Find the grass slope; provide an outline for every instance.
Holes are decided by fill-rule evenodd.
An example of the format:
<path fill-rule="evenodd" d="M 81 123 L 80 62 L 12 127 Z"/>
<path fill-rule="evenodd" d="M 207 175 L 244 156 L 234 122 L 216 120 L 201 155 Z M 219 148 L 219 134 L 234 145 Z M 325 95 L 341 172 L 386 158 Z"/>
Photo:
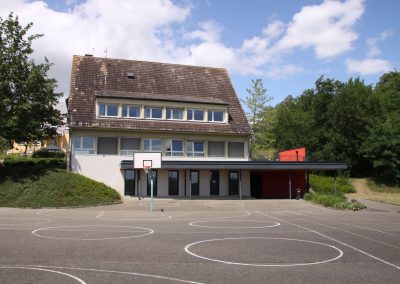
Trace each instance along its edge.
<path fill-rule="evenodd" d="M 324 205 L 322 206 L 343 210 L 359 210 L 365 208 L 364 205 L 356 201 L 352 202 L 348 202 L 345 193 L 355 192 L 355 190 L 349 183 L 348 179 L 344 178 L 337 178 L 336 189 L 337 187 L 337 193 L 335 196 L 334 189 L 334 181 L 333 177 L 324 176 L 318 175 L 310 175 L 310 185 L 313 191 L 305 194 L 304 199 L 314 203 Z"/>
<path fill-rule="evenodd" d="M 350 198 L 361 198 L 385 203 L 392 204 L 400 205 L 400 188 L 390 184 L 385 183 L 380 180 L 372 179 L 358 179 L 354 178 L 350 180 L 352 184 L 356 189 L 357 193 L 346 195 Z"/>
<path fill-rule="evenodd" d="M 30 174 L 24 175 L 22 173 L 18 179 L 16 175 L 3 177 L 0 181 L 0 206 L 7 207 L 30 207 L 34 208 L 49 207 L 66 207 L 83 206 L 107 204 L 116 202 L 120 200 L 120 195 L 113 189 L 103 184 L 77 174 L 60 169 L 42 169 L 41 173 L 34 175 Z"/>

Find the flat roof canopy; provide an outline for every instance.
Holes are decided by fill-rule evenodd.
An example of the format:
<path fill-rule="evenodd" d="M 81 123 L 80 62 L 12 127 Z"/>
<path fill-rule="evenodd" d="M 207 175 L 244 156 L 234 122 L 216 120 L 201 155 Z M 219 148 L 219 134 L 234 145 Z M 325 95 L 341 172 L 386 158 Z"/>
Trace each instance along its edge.
<path fill-rule="evenodd" d="M 271 161 L 162 161 L 161 168 L 170 169 L 231 169 L 254 170 L 291 170 L 312 171 L 335 170 L 347 169 L 348 167 L 347 163 L 343 162 L 315 162 L 309 161 L 293 162 Z M 121 163 L 121 169 L 133 169 L 133 160 L 123 160 Z"/>

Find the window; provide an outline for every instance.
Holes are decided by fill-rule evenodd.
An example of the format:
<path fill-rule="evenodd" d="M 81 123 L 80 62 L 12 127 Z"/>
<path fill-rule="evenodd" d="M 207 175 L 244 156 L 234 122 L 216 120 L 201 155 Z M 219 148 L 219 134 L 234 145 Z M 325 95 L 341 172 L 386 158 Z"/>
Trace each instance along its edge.
<path fill-rule="evenodd" d="M 118 153 L 118 138 L 116 137 L 98 137 L 97 140 L 97 154 L 112 155 L 117 155 Z"/>
<path fill-rule="evenodd" d="M 162 117 L 162 108 L 146 107 L 145 108 L 145 118 L 150 119 L 161 119 Z"/>
<path fill-rule="evenodd" d="M 103 103 L 99 104 L 99 112 L 98 116 L 111 117 L 118 117 L 118 105 L 116 104 L 101 104 Z"/>
<path fill-rule="evenodd" d="M 208 114 L 208 121 L 213 122 L 223 122 L 224 118 L 224 112 L 222 111 L 210 111 L 209 109 Z"/>
<path fill-rule="evenodd" d="M 95 138 L 90 136 L 74 136 L 73 139 L 73 150 L 75 154 L 94 154 L 94 146 Z"/>
<path fill-rule="evenodd" d="M 187 119 L 191 121 L 203 121 L 204 119 L 204 112 L 203 110 L 193 109 L 188 109 L 187 112 Z"/>
<path fill-rule="evenodd" d="M 122 105 L 122 117 L 136 117 L 134 118 L 140 117 L 140 106 L 132 105 Z"/>
<path fill-rule="evenodd" d="M 244 142 L 228 142 L 228 157 L 231 157 L 244 158 Z"/>
<path fill-rule="evenodd" d="M 179 193 L 179 175 L 178 171 L 174 170 L 170 170 L 168 173 L 168 194 L 171 195 L 178 195 Z"/>
<path fill-rule="evenodd" d="M 166 111 L 166 119 L 173 120 L 182 120 L 183 118 L 183 111 L 184 110 L 180 109 L 167 108 Z"/>
<path fill-rule="evenodd" d="M 225 142 L 223 141 L 209 141 L 208 144 L 208 156 L 213 157 L 224 157 L 225 155 Z"/>
<path fill-rule="evenodd" d="M 168 156 L 183 156 L 183 141 L 181 140 L 167 140 L 165 146 L 165 155 Z"/>
<path fill-rule="evenodd" d="M 190 156 L 199 157 L 203 157 L 204 155 L 204 142 L 194 141 L 188 141 L 187 144 L 187 155 Z"/>
<path fill-rule="evenodd" d="M 140 150 L 140 138 L 121 138 L 120 153 L 120 155 L 133 155 L 134 152 Z"/>
<path fill-rule="evenodd" d="M 144 151 L 153 152 L 161 152 L 162 150 L 162 146 L 161 148 L 162 142 L 161 144 L 161 139 L 144 139 Z"/>

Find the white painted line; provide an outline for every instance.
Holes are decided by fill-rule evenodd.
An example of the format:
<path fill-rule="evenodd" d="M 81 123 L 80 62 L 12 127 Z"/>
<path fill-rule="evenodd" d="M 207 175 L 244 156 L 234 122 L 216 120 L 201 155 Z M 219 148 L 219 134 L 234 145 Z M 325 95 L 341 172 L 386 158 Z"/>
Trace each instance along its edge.
<path fill-rule="evenodd" d="M 324 224 L 318 223 L 320 222 L 315 222 L 308 220 L 302 220 L 309 223 L 313 223 L 318 225 L 330 228 L 340 231 L 345 232 L 352 235 L 358 236 L 358 237 L 373 241 L 384 245 L 392 247 L 398 249 L 400 249 L 400 247 L 383 242 L 369 237 L 352 232 L 345 229 L 341 229 L 341 228 L 334 227 Z"/>
<path fill-rule="evenodd" d="M 223 202 L 209 202 L 205 203 L 205 206 L 207 206 L 215 208 L 237 208 L 242 207 L 245 205 L 242 203 L 237 203 L 225 202 L 221 201 Z M 224 204 L 228 204 L 229 205 L 224 205 Z"/>
<path fill-rule="evenodd" d="M 392 263 L 375 256 L 357 248 L 333 238 L 321 233 L 303 226 L 292 223 L 292 222 L 281 219 L 271 216 L 267 214 L 264 214 L 260 212 L 255 212 L 257 213 L 264 216 L 275 219 L 281 222 L 285 222 L 292 225 L 300 228 L 305 229 L 319 235 L 338 243 L 342 245 L 357 251 L 372 258 L 381 262 L 388 265 L 400 270 L 400 267 Z"/>
<path fill-rule="evenodd" d="M 77 225 L 75 226 L 67 226 L 49 227 L 37 229 L 33 231 L 32 230 L 32 234 L 38 237 L 41 237 L 51 239 L 72 240 L 94 241 L 103 240 L 109 240 L 126 239 L 142 237 L 148 235 L 153 234 L 154 230 L 147 228 L 140 227 L 126 226 L 101 225 Z M 126 228 L 141 229 L 149 232 L 137 235 L 120 237 L 106 238 L 73 238 L 53 237 L 39 234 L 38 232 L 43 231 L 50 231 L 54 229 L 58 231 L 62 228 L 77 228 L 82 227 L 105 227 L 122 228 Z M 112 231 L 110 232 L 102 231 L 105 233 L 112 233 Z M 68 229 L 63 231 L 68 232 Z M 83 233 L 86 230 L 82 230 Z M 136 231 L 131 231 L 134 232 L 138 232 Z"/>
<path fill-rule="evenodd" d="M 0 225 L 4 226 L 15 225 L 27 225 L 45 223 L 50 223 L 51 221 L 50 219 L 40 218 L 0 218 L 0 223 Z M 2 220 L 20 221 L 25 221 L 22 223 L 1 223 L 1 222 L 5 222 Z"/>
<path fill-rule="evenodd" d="M 263 267 L 283 267 L 304 266 L 321 264 L 334 261 L 342 257 L 343 256 L 343 252 L 335 246 L 317 242 L 305 240 L 284 238 L 257 237 L 241 237 L 239 238 L 226 238 L 205 240 L 196 242 L 190 244 L 185 247 L 185 251 L 193 256 L 210 261 L 217 262 L 225 264 L 246 266 Z M 212 242 L 216 241 L 233 240 L 240 240 L 244 239 L 260 239 L 273 240 L 294 241 L 308 243 L 320 245 L 332 248 L 340 253 L 337 256 L 333 258 L 321 261 L 304 263 L 294 263 L 280 264 L 264 263 L 260 264 L 256 263 L 247 263 L 233 262 L 215 259 L 205 257 L 194 253 L 189 250 L 189 248 L 198 244 Z"/>
<path fill-rule="evenodd" d="M 96 218 L 100 218 L 105 212 L 106 211 L 101 211 L 96 217 Z"/>
<path fill-rule="evenodd" d="M 59 274 L 73 279 L 82 284 L 86 284 L 86 282 L 79 278 L 71 274 L 66 273 L 54 270 L 47 269 L 34 267 L 18 266 L 0 266 L 0 269 L 22 269 L 31 270 L 42 271 Z M 34 282 L 34 279 L 31 280 Z"/>
<path fill-rule="evenodd" d="M 152 208 L 168 208 L 177 207 L 181 205 L 178 203 L 172 203 L 159 201 L 155 201 L 155 206 Z M 139 203 L 139 206 L 146 207 L 150 207 L 150 203 Z M 167 205 L 169 206 L 166 206 Z"/>
<path fill-rule="evenodd" d="M 192 218 L 186 218 L 188 219 L 183 218 L 179 218 L 171 219 L 172 220 L 186 220 L 194 222 L 195 221 L 204 221 L 221 220 L 234 218 L 247 217 L 245 216 L 250 216 L 250 212 L 242 212 L 245 213 L 241 215 L 237 215 L 225 217 L 205 218 L 206 219 Z"/>
<path fill-rule="evenodd" d="M 96 272 L 113 273 L 117 274 L 130 275 L 137 276 L 154 278 L 163 280 L 179 282 L 183 283 L 198 284 L 204 284 L 204 283 L 180 279 L 157 275 L 140 273 L 130 272 L 119 271 L 109 270 L 96 269 L 86 268 L 78 268 L 68 267 L 52 266 L 48 266 L 36 265 L 33 267 L 39 267 L 55 269 L 75 270 L 86 271 Z"/>
<path fill-rule="evenodd" d="M 363 226 L 360 226 L 348 223 L 335 220 L 335 222 L 346 225 L 354 227 L 368 230 L 378 232 L 384 234 L 391 235 L 389 236 L 399 237 L 395 235 L 387 232 L 376 229 L 371 228 Z M 325 220 L 320 218 L 316 218 L 312 216 L 308 216 L 314 219 L 321 220 L 321 221 L 325 221 Z"/>
<path fill-rule="evenodd" d="M 191 226 L 209 228 L 225 228 L 242 229 L 246 228 L 247 229 L 253 229 L 268 228 L 273 227 L 280 226 L 280 223 L 277 222 L 263 221 L 243 220 L 211 220 L 206 221 L 198 221 L 190 222 L 189 225 Z M 199 225 L 199 223 L 208 223 L 210 222 L 244 222 L 263 223 L 268 223 L 271 225 L 257 226 L 213 226 Z"/>

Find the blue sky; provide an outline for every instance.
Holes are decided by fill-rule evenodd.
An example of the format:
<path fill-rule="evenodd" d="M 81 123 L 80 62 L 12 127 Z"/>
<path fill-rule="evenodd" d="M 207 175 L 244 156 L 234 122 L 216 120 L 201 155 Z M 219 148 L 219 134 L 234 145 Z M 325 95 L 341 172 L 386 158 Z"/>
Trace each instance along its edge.
<path fill-rule="evenodd" d="M 261 78 L 270 96 L 274 97 L 272 104 L 280 103 L 287 95 L 297 96 L 306 89 L 312 87 L 320 75 L 341 80 L 359 76 L 369 84 L 374 84 L 384 72 L 400 68 L 400 42 L 398 12 L 400 8 L 400 0 L 364 0 L 330 1 L 282 0 L 278 1 L 252 0 L 245 1 L 201 0 L 194 1 L 184 0 L 175 1 L 163 0 L 122 0 L 116 1 L 98 0 L 76 1 L 25 1 L 21 0 L 7 1 L 0 0 L 0 16 L 4 17 L 13 10 L 24 23 L 34 22 L 34 31 L 46 35 L 35 43 L 35 59 L 42 60 L 45 55 L 55 64 L 50 74 L 59 81 L 60 90 L 68 95 L 71 58 L 73 54 L 94 53 L 94 56 L 105 56 L 105 48 L 109 57 L 220 67 L 227 67 L 238 95 L 244 97 L 252 79 Z"/>

